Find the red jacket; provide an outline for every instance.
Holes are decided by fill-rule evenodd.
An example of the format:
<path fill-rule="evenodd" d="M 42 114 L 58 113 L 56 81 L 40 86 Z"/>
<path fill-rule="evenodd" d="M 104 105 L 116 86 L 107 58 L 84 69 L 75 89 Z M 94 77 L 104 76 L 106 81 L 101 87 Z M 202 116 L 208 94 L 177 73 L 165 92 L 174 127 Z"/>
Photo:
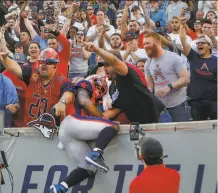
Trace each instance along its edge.
<path fill-rule="evenodd" d="M 129 193 L 179 193 L 180 176 L 178 172 L 176 170 L 165 167 L 162 163 L 158 165 L 148 166 L 142 171 L 142 173 L 133 180 L 129 188 Z"/>

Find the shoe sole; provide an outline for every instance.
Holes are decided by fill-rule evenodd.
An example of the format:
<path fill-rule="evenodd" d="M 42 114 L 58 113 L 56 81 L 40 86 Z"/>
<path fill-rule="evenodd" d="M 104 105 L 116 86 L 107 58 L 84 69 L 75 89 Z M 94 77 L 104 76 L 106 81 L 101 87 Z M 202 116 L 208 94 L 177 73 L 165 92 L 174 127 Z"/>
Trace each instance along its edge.
<path fill-rule="evenodd" d="M 56 189 L 54 185 L 51 186 L 49 191 L 53 190 L 54 193 L 57 193 Z"/>
<path fill-rule="evenodd" d="M 94 166 L 100 171 L 104 173 L 106 173 L 110 170 L 98 164 L 88 157 L 86 157 L 85 160 L 87 163 L 88 164 L 92 164 Z"/>

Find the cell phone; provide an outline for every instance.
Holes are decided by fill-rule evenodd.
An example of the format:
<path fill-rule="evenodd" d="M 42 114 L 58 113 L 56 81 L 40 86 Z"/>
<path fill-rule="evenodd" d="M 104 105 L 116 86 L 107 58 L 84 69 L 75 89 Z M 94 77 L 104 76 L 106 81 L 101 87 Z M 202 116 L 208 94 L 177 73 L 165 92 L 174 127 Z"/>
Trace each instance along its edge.
<path fill-rule="evenodd" d="M 130 133 L 129 131 L 130 135 L 130 140 L 139 140 L 139 132 L 140 134 L 139 123 L 137 122 L 133 122 L 131 123 L 130 124 Z"/>

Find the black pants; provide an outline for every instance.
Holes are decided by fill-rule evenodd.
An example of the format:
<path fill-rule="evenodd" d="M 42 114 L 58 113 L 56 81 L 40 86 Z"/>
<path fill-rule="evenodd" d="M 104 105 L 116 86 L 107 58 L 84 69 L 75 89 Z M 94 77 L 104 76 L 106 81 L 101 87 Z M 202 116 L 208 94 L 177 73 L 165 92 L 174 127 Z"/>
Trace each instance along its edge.
<path fill-rule="evenodd" d="M 191 112 L 193 120 L 196 121 L 207 120 L 209 118 L 211 120 L 216 120 L 217 118 L 217 102 L 215 101 L 211 101 L 213 102 L 201 102 L 198 104 L 190 104 L 191 106 Z"/>

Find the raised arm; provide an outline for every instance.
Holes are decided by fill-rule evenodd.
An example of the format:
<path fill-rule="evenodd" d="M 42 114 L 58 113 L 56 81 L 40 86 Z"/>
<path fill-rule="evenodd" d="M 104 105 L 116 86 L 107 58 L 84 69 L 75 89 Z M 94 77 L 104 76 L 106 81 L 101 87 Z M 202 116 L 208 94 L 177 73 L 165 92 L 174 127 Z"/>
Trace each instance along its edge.
<path fill-rule="evenodd" d="M 28 18 L 24 18 L 24 23 L 31 36 L 32 39 L 34 39 L 37 34 L 30 21 Z"/>
<path fill-rule="evenodd" d="M 0 52 L 0 59 L 2 63 L 8 71 L 12 72 L 14 74 L 19 78 L 22 80 L 23 79 L 22 70 L 19 64 L 13 60 L 9 58 L 7 53 L 5 52 Z"/>
<path fill-rule="evenodd" d="M 181 23 L 180 28 L 180 37 L 183 48 L 182 53 L 186 56 L 188 56 L 191 50 L 191 45 L 188 44 L 186 38 L 186 33 L 184 24 Z"/>
<path fill-rule="evenodd" d="M 60 33 L 64 35 L 66 37 L 68 29 L 69 29 L 71 23 L 71 19 L 67 18 L 65 21 L 65 22 L 62 29 L 61 29 Z"/>
<path fill-rule="evenodd" d="M 126 1 L 126 4 L 123 11 L 121 26 L 121 38 L 124 39 L 125 39 L 126 34 L 128 30 L 127 21 L 129 13 L 128 12 L 129 7 L 131 4 L 132 3 L 128 3 L 131 1 Z"/>
<path fill-rule="evenodd" d="M 111 53 L 100 48 L 93 43 L 91 42 L 83 42 L 86 50 L 90 52 L 94 52 L 102 58 L 105 62 L 113 67 L 117 73 L 123 76 L 127 75 L 128 71 L 128 68 L 126 64 Z"/>

